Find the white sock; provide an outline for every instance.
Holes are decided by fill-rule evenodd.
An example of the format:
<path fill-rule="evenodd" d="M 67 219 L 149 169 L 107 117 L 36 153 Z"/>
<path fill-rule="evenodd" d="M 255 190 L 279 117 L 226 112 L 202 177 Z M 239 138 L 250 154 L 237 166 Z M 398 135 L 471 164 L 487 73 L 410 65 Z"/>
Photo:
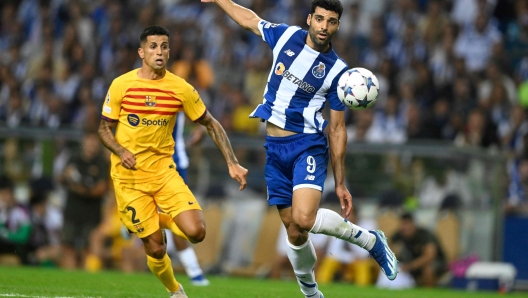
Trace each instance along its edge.
<path fill-rule="evenodd" d="M 306 296 L 315 295 L 318 291 L 318 287 L 315 280 L 314 267 L 317 259 L 315 250 L 310 240 L 300 246 L 295 246 L 289 242 L 288 238 L 285 239 L 288 245 L 287 251 L 287 255 L 292 265 L 296 277 L 302 293 Z"/>
<path fill-rule="evenodd" d="M 203 274 L 203 272 L 200 266 L 196 255 L 192 247 L 190 245 L 189 247 L 183 250 L 178 252 L 178 256 L 180 261 L 184 267 L 185 271 L 189 278 L 193 278 Z"/>
<path fill-rule="evenodd" d="M 345 219 L 332 210 L 322 208 L 318 210 L 314 225 L 310 231 L 311 233 L 320 234 L 318 233 L 336 237 L 343 240 L 357 245 L 369 251 L 373 248 L 376 238 L 369 231 L 354 224 Z"/>

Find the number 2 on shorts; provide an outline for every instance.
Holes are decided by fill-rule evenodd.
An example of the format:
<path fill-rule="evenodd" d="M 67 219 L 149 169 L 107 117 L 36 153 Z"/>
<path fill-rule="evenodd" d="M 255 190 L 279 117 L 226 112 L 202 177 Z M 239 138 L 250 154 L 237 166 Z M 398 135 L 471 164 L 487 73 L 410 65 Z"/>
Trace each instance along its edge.
<path fill-rule="evenodd" d="M 138 219 L 136 219 L 136 211 L 133 207 L 127 206 L 126 208 L 127 210 L 132 212 L 132 217 L 131 215 L 132 223 L 135 224 L 140 222 L 140 220 Z"/>

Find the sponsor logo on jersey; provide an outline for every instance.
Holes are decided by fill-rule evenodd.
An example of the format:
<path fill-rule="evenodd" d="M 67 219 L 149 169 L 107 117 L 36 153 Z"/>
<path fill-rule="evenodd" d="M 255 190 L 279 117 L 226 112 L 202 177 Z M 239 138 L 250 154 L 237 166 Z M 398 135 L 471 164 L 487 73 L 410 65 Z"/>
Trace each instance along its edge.
<path fill-rule="evenodd" d="M 105 102 L 106 102 L 107 105 L 110 101 L 110 92 L 108 92 L 107 97 Z"/>
<path fill-rule="evenodd" d="M 283 63 L 281 62 L 280 62 L 276 65 L 275 70 L 275 74 L 280 75 L 282 75 L 285 70 L 285 67 Z"/>
<path fill-rule="evenodd" d="M 295 52 L 294 52 L 290 49 L 287 50 L 283 52 L 290 57 L 294 56 L 295 54 Z"/>
<path fill-rule="evenodd" d="M 140 117 L 135 114 L 129 114 L 127 117 L 127 119 L 130 125 L 135 127 L 136 126 L 140 123 Z"/>
<path fill-rule="evenodd" d="M 153 107 L 156 106 L 156 96 L 147 95 L 145 98 L 145 105 L 149 107 Z"/>
<path fill-rule="evenodd" d="M 168 126 L 169 122 L 169 120 L 167 119 L 160 119 L 152 120 L 143 118 L 141 122 L 141 124 L 148 127 L 151 126 Z"/>
<path fill-rule="evenodd" d="M 307 83 L 295 76 L 287 70 L 285 70 L 282 74 L 283 77 L 288 80 L 297 85 L 298 85 L 299 88 L 309 93 L 313 93 L 315 91 L 315 87 Z"/>
<path fill-rule="evenodd" d="M 319 79 L 323 78 L 325 75 L 325 68 L 326 68 L 324 63 L 320 62 L 318 63 L 320 64 L 312 68 L 312 73 L 314 76 L 315 77 Z"/>

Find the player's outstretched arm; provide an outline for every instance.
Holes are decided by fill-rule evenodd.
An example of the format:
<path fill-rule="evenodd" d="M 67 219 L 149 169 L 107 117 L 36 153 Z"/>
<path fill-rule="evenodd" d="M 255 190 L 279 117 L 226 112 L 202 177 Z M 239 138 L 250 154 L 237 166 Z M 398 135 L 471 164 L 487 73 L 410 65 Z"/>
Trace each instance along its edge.
<path fill-rule="evenodd" d="M 344 180 L 344 162 L 346 151 L 347 134 L 344 119 L 344 111 L 331 110 L 329 130 L 328 137 L 329 135 L 330 155 L 334 176 L 336 193 L 340 201 L 342 214 L 346 219 L 350 216 L 352 209 L 352 197 L 345 185 Z"/>
<path fill-rule="evenodd" d="M 98 132 L 99 137 L 104 146 L 112 152 L 121 158 L 121 162 L 124 167 L 128 169 L 136 170 L 135 166 L 136 162 L 135 156 L 128 150 L 119 144 L 116 140 L 111 128 L 116 127 L 117 123 L 104 120 L 101 120 Z"/>
<path fill-rule="evenodd" d="M 208 133 L 213 141 L 220 150 L 224 156 L 227 162 L 228 167 L 230 176 L 235 180 L 240 183 L 240 190 L 244 189 L 246 185 L 246 178 L 248 170 L 241 166 L 240 166 L 231 146 L 229 139 L 225 131 L 221 125 L 210 113 L 206 112 L 206 115 L 199 120 L 198 121 L 199 123 L 207 128 Z"/>
<path fill-rule="evenodd" d="M 249 9 L 239 5 L 230 0 L 201 0 L 201 2 L 211 2 L 215 3 L 227 13 L 229 17 L 242 27 L 255 33 L 256 35 L 261 36 L 261 34 L 258 28 L 258 25 L 261 19 L 256 13 Z"/>

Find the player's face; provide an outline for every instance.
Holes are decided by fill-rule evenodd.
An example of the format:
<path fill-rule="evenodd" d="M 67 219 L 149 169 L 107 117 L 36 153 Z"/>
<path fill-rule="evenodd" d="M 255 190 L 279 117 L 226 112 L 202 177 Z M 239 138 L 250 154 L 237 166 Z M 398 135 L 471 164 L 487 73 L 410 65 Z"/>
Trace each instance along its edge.
<path fill-rule="evenodd" d="M 161 70 L 165 68 L 169 57 L 169 41 L 167 36 L 163 35 L 152 35 L 147 37 L 147 39 L 142 46 L 138 51 L 140 58 L 143 59 L 144 63 L 150 67 L 155 70 Z"/>
<path fill-rule="evenodd" d="M 313 14 L 308 15 L 307 22 L 309 26 L 309 35 L 310 39 L 314 46 L 315 50 L 326 50 L 326 49 L 330 42 L 332 37 L 333 37 L 339 28 L 339 24 L 338 13 L 324 9 L 320 7 L 317 7 Z"/>

